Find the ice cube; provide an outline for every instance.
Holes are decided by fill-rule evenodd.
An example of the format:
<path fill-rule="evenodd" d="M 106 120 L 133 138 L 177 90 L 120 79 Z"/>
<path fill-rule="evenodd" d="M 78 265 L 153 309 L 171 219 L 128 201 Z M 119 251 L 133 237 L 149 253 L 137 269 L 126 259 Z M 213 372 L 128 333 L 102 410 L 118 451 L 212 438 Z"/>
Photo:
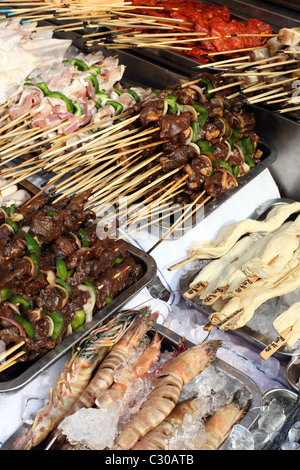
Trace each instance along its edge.
<path fill-rule="evenodd" d="M 240 424 L 236 424 L 233 428 L 230 435 L 228 445 L 228 449 L 231 450 L 254 450 L 254 439 L 253 435 L 250 430 L 247 429 L 247 428 Z"/>

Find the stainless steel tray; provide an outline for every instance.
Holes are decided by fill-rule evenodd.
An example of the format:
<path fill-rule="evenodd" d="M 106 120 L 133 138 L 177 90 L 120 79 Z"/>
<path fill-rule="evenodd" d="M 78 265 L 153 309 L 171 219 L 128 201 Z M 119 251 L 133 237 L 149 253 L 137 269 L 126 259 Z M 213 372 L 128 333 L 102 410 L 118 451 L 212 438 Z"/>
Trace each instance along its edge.
<path fill-rule="evenodd" d="M 131 299 L 155 277 L 157 269 L 155 260 L 150 255 L 128 243 L 126 248 L 136 261 L 142 264 L 144 272 L 143 276 L 131 286 L 120 294 L 111 302 L 103 308 L 94 314 L 92 322 L 83 325 L 70 335 L 64 338 L 61 343 L 57 345 L 54 349 L 50 351 L 30 364 L 24 363 L 18 363 L 0 374 L 0 393 L 15 390 L 23 386 L 34 379 L 38 375 L 44 371 L 61 357 L 91 331 L 114 314 L 126 303 Z"/>
<path fill-rule="evenodd" d="M 285 378 L 290 387 L 297 392 L 298 392 L 299 388 L 300 372 L 300 355 L 293 357 L 286 367 L 285 370 Z"/>
<path fill-rule="evenodd" d="M 269 345 L 270 341 L 276 338 L 278 334 L 274 328 L 274 337 L 270 338 L 266 337 L 263 333 L 255 330 L 251 326 L 251 321 L 244 326 L 238 329 L 230 331 L 262 349 Z M 281 198 L 268 201 L 257 208 L 256 211 L 248 218 L 257 219 L 264 219 L 270 210 L 277 205 L 293 203 L 293 200 Z M 187 271 L 181 276 L 179 283 L 179 289 L 182 295 L 188 290 L 190 284 L 199 272 L 209 261 L 205 260 L 199 260 L 201 267 Z M 193 306 L 203 314 L 208 317 L 214 311 L 212 307 L 203 305 L 198 296 L 197 296 L 190 300 L 185 299 L 187 303 Z M 298 353 L 283 345 L 277 351 L 274 355 L 274 357 L 288 357 L 298 355 Z"/>
<path fill-rule="evenodd" d="M 264 404 L 263 395 L 260 393 L 258 385 L 250 378 L 246 375 L 223 361 L 217 358 L 215 363 L 217 370 L 224 372 L 231 378 L 240 382 L 242 388 L 246 388 L 251 394 L 251 403 L 247 412 L 240 422 L 245 427 L 249 428 L 257 416 L 260 407 Z M 163 338 L 162 345 L 162 351 L 177 349 L 180 342 L 182 342 L 184 338 L 180 336 L 176 333 L 168 329 L 161 325 L 157 325 L 156 328 L 150 331 L 150 337 L 157 330 Z M 28 429 L 29 425 L 24 423 L 9 437 L 3 445 L 0 450 L 8 450 L 14 441 Z M 195 345 L 189 341 L 186 341 L 186 347 L 191 347 Z M 42 444 L 42 449 L 46 446 Z M 220 449 L 222 449 L 221 445 Z"/>

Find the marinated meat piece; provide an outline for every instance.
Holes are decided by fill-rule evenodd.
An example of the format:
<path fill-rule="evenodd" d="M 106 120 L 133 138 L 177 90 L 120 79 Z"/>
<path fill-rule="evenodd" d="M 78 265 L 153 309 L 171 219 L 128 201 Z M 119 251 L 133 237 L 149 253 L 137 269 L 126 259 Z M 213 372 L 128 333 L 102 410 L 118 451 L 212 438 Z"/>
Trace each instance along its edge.
<path fill-rule="evenodd" d="M 185 140 L 189 132 L 190 123 L 191 119 L 191 115 L 189 112 L 185 112 L 179 115 L 170 115 L 168 114 L 160 117 L 159 122 L 161 129 L 160 136 L 162 140 L 168 139 L 174 144 L 180 145 L 185 143 Z"/>
<path fill-rule="evenodd" d="M 194 148 L 190 146 L 186 145 L 184 146 L 178 147 L 177 149 L 167 156 L 163 157 L 160 158 L 160 161 L 163 167 L 163 171 L 167 171 L 174 168 L 179 167 L 186 163 L 188 159 L 192 158 L 197 154 Z"/>
<path fill-rule="evenodd" d="M 221 169 L 218 169 L 209 179 L 204 182 L 204 188 L 207 193 L 213 197 L 217 197 L 226 191 L 237 186 L 236 180 L 232 174 L 229 171 Z"/>
<path fill-rule="evenodd" d="M 53 285 L 48 285 L 46 288 L 40 291 L 38 299 L 38 306 L 46 310 L 51 312 L 59 310 L 65 305 L 66 301 L 66 295 L 64 291 L 59 286 Z"/>
<path fill-rule="evenodd" d="M 252 130 L 254 128 L 255 124 L 255 118 L 253 113 L 248 113 L 242 112 L 244 113 L 234 113 L 235 119 L 235 126 L 240 130 L 243 132 L 247 132 Z"/>
<path fill-rule="evenodd" d="M 211 174 L 212 170 L 212 163 L 210 159 L 203 155 L 201 155 L 194 158 L 191 163 L 185 166 L 185 170 L 189 176 L 187 180 L 187 184 L 190 190 L 195 190 L 202 188 L 203 183 L 207 177 Z"/>
<path fill-rule="evenodd" d="M 144 106 L 140 113 L 140 121 L 142 125 L 142 126 L 146 127 L 154 122 L 158 122 L 161 115 L 162 115 L 164 108 L 164 100 L 162 99 L 156 99 L 152 101 L 151 101 Z"/>
<path fill-rule="evenodd" d="M 11 239 L 0 239 L 0 264 L 2 268 L 7 265 L 8 260 L 18 258 L 25 255 L 26 251 L 26 243 L 22 236 L 20 232 Z"/>
<path fill-rule="evenodd" d="M 69 256 L 76 250 L 79 248 L 76 242 L 75 238 L 64 237 L 60 236 L 54 242 L 52 246 L 52 249 L 54 253 L 58 258 L 63 259 L 64 259 Z"/>
<path fill-rule="evenodd" d="M 25 282 L 29 281 L 32 277 L 32 266 L 31 261 L 25 258 L 15 259 L 12 270 L 8 271 L 0 271 L 0 288 L 11 288 L 16 287 L 20 285 Z"/>

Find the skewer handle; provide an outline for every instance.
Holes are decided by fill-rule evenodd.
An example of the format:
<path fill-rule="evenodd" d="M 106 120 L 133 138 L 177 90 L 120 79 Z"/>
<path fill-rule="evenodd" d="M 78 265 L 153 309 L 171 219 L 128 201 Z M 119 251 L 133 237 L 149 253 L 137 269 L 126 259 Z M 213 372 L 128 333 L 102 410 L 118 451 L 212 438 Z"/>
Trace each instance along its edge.
<path fill-rule="evenodd" d="M 191 299 L 193 298 L 205 288 L 208 284 L 207 282 L 200 281 L 192 287 L 186 292 L 182 295 L 187 299 Z"/>
<path fill-rule="evenodd" d="M 285 343 L 287 335 L 292 330 L 292 326 L 286 328 L 276 339 L 269 343 L 269 344 L 260 354 L 260 355 L 263 360 L 267 360 L 270 357 Z"/>

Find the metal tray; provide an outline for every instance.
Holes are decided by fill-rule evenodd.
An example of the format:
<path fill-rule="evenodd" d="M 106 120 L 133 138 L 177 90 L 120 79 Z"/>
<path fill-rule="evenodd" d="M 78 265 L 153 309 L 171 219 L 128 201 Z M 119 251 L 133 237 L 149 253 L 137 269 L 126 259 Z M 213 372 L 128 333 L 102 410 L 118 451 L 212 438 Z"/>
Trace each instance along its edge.
<path fill-rule="evenodd" d="M 253 380 L 243 373 L 221 360 L 217 358 L 215 362 L 216 369 L 225 373 L 234 380 L 240 381 L 241 387 L 242 388 L 246 387 L 251 394 L 251 404 L 246 414 L 240 422 L 246 427 L 249 428 L 255 419 L 260 408 L 264 403 L 263 396 L 260 392 L 257 384 Z M 163 337 L 162 344 L 162 351 L 177 349 L 179 344 L 184 339 L 176 333 L 161 325 L 157 325 L 155 329 L 151 330 L 148 335 L 152 336 L 156 330 Z M 6 440 L 0 450 L 8 450 L 14 441 L 28 429 L 29 425 L 24 423 Z M 186 347 L 191 347 L 195 345 L 189 341 L 186 341 Z M 42 450 L 46 447 L 46 443 L 41 444 Z M 222 449 L 223 444 L 219 449 Z"/>
<path fill-rule="evenodd" d="M 70 335 L 64 338 L 55 348 L 33 362 L 29 363 L 18 363 L 6 370 L 0 373 L 0 393 L 15 390 L 25 385 L 52 365 L 85 336 L 95 328 L 114 314 L 125 304 L 131 299 L 151 281 L 156 274 L 157 266 L 155 261 L 152 256 L 126 242 L 128 251 L 136 261 L 140 263 L 143 267 L 144 274 L 140 279 L 127 289 L 121 293 L 111 302 L 103 308 L 94 314 L 92 322 L 83 325 Z"/>
<path fill-rule="evenodd" d="M 251 326 L 251 321 L 244 326 L 235 330 L 229 330 L 233 333 L 238 335 L 246 340 L 262 349 L 269 345 L 270 341 L 276 338 L 278 334 L 274 328 L 274 337 L 268 338 L 260 332 L 254 330 Z M 254 213 L 249 218 L 261 220 L 265 218 L 270 210 L 276 206 L 276 205 L 287 204 L 294 202 L 293 200 L 281 198 L 283 199 L 275 199 L 267 202 L 258 207 Z M 181 277 L 179 281 L 179 289 L 182 296 L 189 288 L 190 284 L 199 272 L 208 262 L 207 260 L 199 261 L 203 265 L 199 268 L 186 271 Z M 198 296 L 197 296 L 190 300 L 185 299 L 187 303 L 194 307 L 207 317 L 214 312 L 212 307 L 203 305 Z M 285 357 L 287 358 L 291 356 L 298 355 L 299 353 L 283 345 L 274 353 L 274 357 Z"/>

